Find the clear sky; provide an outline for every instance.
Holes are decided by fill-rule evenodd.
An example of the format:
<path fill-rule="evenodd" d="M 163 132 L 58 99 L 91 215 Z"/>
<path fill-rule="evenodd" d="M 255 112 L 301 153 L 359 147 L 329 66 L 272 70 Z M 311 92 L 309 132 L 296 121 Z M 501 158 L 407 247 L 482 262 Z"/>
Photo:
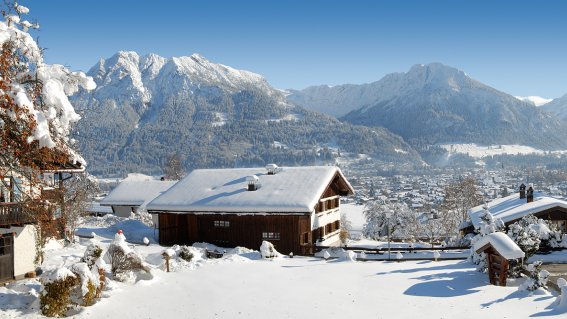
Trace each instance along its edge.
<path fill-rule="evenodd" d="M 330 1 L 304 0 L 300 1 L 192 0 L 149 1 L 141 0 L 20 0 L 22 4 L 30 8 L 30 17 L 40 23 L 39 42 L 45 49 L 46 62 L 64 64 L 75 70 L 87 71 L 101 58 L 107 58 L 120 50 L 134 50 L 141 54 L 154 53 L 166 57 L 200 54 L 212 61 L 262 74 L 274 87 L 299 89 L 312 85 L 374 82 L 391 72 L 406 72 L 413 64 L 437 62 L 456 67 L 478 80 L 513 95 L 539 95 L 550 99 L 567 94 L 567 1 L 434 0 L 410 1 L 399 0 L 383 1 Z"/>

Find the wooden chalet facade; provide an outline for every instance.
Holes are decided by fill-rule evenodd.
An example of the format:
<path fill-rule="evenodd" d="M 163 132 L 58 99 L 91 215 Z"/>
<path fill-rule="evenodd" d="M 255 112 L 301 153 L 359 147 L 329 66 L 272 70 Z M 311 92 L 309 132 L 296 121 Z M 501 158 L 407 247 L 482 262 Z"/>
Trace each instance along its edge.
<path fill-rule="evenodd" d="M 338 235 L 340 228 L 340 196 L 353 195 L 353 189 L 337 167 L 300 167 L 278 168 L 274 165 L 267 167 L 268 171 L 261 169 L 232 169 L 196 170 L 147 205 L 148 212 L 159 215 L 159 243 L 163 245 L 190 244 L 197 242 L 207 242 L 223 247 L 231 247 L 242 246 L 255 249 L 259 248 L 263 240 L 273 243 L 277 250 L 285 254 L 312 254 L 314 244 L 332 245 L 339 242 Z"/>
<path fill-rule="evenodd" d="M 567 233 L 567 201 L 547 196 L 541 193 L 535 193 L 532 185 L 527 188 L 523 183 L 520 187 L 520 192 L 503 198 L 500 198 L 486 204 L 488 209 L 494 218 L 498 218 L 502 220 L 506 226 L 511 224 L 530 214 L 547 221 L 551 225 L 555 225 L 563 234 Z M 468 214 L 470 219 L 470 223 L 462 226 L 461 231 L 465 233 L 471 233 L 478 229 L 481 222 L 480 218 L 486 205 L 480 205 L 469 209 Z"/>

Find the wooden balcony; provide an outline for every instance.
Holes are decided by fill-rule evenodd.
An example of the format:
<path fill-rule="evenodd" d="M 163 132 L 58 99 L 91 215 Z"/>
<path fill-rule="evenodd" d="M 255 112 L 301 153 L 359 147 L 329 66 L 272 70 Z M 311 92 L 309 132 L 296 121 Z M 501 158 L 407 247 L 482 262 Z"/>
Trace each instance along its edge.
<path fill-rule="evenodd" d="M 21 203 L 13 202 L 8 203 L 0 202 L 0 227 L 6 227 L 20 225 L 31 222 L 31 218 L 23 211 Z"/>

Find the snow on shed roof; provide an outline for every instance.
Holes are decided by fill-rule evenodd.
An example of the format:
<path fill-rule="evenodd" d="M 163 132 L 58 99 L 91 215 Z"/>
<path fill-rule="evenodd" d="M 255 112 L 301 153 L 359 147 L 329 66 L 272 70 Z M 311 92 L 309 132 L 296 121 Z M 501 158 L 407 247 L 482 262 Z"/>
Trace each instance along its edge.
<path fill-rule="evenodd" d="M 332 166 L 314 166 L 312 167 L 288 167 L 282 168 L 274 175 L 268 175 L 265 168 L 211 169 L 199 169 L 192 172 L 169 190 L 149 203 L 147 209 L 153 211 L 193 212 L 241 212 L 258 213 L 281 212 L 311 212 L 322 194 L 338 173 L 345 193 L 354 193 L 352 187 L 344 177 L 339 168 Z M 246 177 L 254 175 L 259 178 L 257 191 L 248 191 Z"/>
<path fill-rule="evenodd" d="M 178 181 L 164 181 L 156 180 L 134 181 L 129 181 L 127 180 L 120 183 L 116 188 L 112 190 L 108 196 L 101 200 L 100 205 L 105 206 L 119 205 L 130 206 L 141 206 L 149 202 L 173 186 Z"/>
<path fill-rule="evenodd" d="M 525 254 L 513 240 L 504 233 L 500 232 L 497 232 L 486 235 L 481 238 L 474 244 L 474 248 L 475 252 L 479 253 L 483 247 L 489 244 L 503 257 L 507 259 L 515 259 L 524 258 Z"/>
<path fill-rule="evenodd" d="M 528 204 L 526 198 L 520 199 L 518 193 L 517 193 L 489 202 L 487 205 L 490 212 L 494 218 L 499 218 L 505 223 L 518 219 L 530 214 L 534 214 L 555 207 L 561 207 L 567 209 L 567 202 L 563 200 L 547 196 L 540 193 L 534 193 L 534 201 Z M 468 214 L 475 229 L 478 228 L 480 224 L 480 217 L 482 214 L 484 205 L 480 205 L 469 209 Z"/>

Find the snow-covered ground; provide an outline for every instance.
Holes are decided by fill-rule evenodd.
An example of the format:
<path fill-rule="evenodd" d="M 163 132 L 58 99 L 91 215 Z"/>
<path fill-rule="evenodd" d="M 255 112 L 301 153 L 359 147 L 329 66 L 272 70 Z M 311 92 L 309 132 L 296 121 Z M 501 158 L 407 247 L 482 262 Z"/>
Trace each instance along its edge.
<path fill-rule="evenodd" d="M 526 318 L 534 316 L 552 316 L 564 318 L 554 306 L 558 296 L 543 290 L 532 293 L 517 290 L 520 282 L 510 282 L 510 287 L 497 287 L 489 285 L 487 275 L 476 271 L 475 266 L 465 261 L 405 261 L 397 262 L 379 261 L 369 262 L 309 257 L 284 257 L 264 261 L 258 251 L 243 248 L 231 249 L 220 259 L 206 259 L 204 248 L 215 249 L 212 245 L 196 244 L 191 249 L 195 256 L 191 262 L 179 260 L 172 262 L 172 273 L 165 272 L 161 254 L 166 248 L 153 243 L 148 246 L 131 245 L 152 268 L 152 276 L 134 283 L 122 283 L 111 281 L 101 300 L 93 306 L 82 308 L 72 315 L 76 318 L 265 318 L 343 318 L 347 316 L 366 318 L 439 318 Z M 28 279 L 0 287 L 0 318 L 38 318 L 38 293 L 40 286 L 36 279 Z M 126 226 L 125 235 L 138 233 L 149 235 L 153 229 L 131 219 L 114 219 L 107 218 L 87 219 L 81 230 L 98 232 L 95 238 L 102 246 L 107 246 L 116 228 Z M 56 242 L 50 242 L 45 251 L 46 259 L 42 268 L 68 266 L 80 260 L 89 241 L 83 240 L 64 248 Z"/>
<path fill-rule="evenodd" d="M 544 154 L 543 150 L 536 149 L 532 147 L 523 145 L 497 145 L 483 146 L 472 143 L 467 144 L 446 144 L 438 145 L 442 148 L 446 150 L 451 154 L 459 153 L 462 154 L 466 154 L 474 158 L 482 158 L 488 156 L 498 155 L 505 154 L 515 155 L 536 154 Z"/>

